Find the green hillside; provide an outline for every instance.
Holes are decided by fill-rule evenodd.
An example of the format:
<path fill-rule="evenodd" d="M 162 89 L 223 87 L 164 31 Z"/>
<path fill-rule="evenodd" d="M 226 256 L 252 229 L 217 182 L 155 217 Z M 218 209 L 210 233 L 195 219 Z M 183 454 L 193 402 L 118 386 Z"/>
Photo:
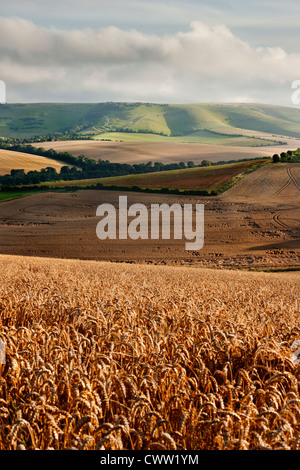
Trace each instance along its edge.
<path fill-rule="evenodd" d="M 214 132 L 216 139 L 225 139 L 227 134 L 239 138 L 245 130 L 251 130 L 255 132 L 268 132 L 271 138 L 273 134 L 300 138 L 300 109 L 258 104 L 200 104 L 178 105 L 139 103 L 77 103 L 71 104 L 57 103 L 12 104 L 0 105 L 0 137 L 14 137 L 29 138 L 35 136 L 60 135 L 86 135 L 99 138 L 112 132 L 128 134 L 132 133 L 157 135 L 167 137 L 180 137 L 197 141 L 202 141 L 208 133 Z"/>
<path fill-rule="evenodd" d="M 80 124 L 89 110 L 91 106 L 90 104 L 69 104 L 36 103 L 32 104 L 12 104 L 0 105 L 0 137 L 30 137 L 38 135 L 51 135 L 51 134 L 68 132 L 72 129 L 76 129 Z"/>

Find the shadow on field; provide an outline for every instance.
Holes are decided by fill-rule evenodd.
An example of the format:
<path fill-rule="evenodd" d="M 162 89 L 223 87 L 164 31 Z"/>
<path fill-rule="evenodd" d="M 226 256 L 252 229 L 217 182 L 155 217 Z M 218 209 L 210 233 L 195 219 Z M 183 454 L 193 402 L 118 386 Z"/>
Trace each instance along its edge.
<path fill-rule="evenodd" d="M 252 246 L 247 248 L 247 251 L 260 251 L 264 250 L 265 251 L 269 250 L 284 249 L 299 249 L 300 245 L 300 238 L 297 238 L 299 239 L 284 241 L 286 242 L 279 242 L 271 244 L 256 246 Z"/>

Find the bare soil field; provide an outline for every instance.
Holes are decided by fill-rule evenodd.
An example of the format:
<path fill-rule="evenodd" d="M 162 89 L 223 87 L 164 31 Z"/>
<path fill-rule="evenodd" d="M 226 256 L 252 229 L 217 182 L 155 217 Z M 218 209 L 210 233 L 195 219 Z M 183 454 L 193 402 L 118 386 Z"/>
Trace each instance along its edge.
<path fill-rule="evenodd" d="M 300 192 L 300 163 L 288 164 L 282 163 L 278 165 L 269 164 L 248 175 L 223 195 L 223 199 L 232 199 L 250 201 L 258 201 L 267 202 L 276 200 L 279 201 L 284 201 L 293 200 L 296 204 L 300 205 Z"/>
<path fill-rule="evenodd" d="M 54 167 L 58 172 L 63 165 L 64 164 L 55 160 L 40 156 L 36 155 L 32 155 L 27 153 L 23 153 L 14 151 L 9 151 L 0 149 L 0 175 L 9 174 L 12 169 L 24 169 L 27 174 L 28 171 L 35 170 L 39 171 L 44 168 L 51 167 Z"/>
<path fill-rule="evenodd" d="M 72 193 L 44 193 L 0 204 L 0 253 L 21 255 L 102 260 L 121 262 L 206 266 L 224 268 L 282 268 L 300 266 L 300 245 L 299 164 L 270 164 L 245 177 L 232 189 L 218 197 L 197 197 L 127 192 L 82 190 Z M 151 204 L 174 203 L 189 204 L 203 203 L 205 208 L 205 245 L 200 251 L 185 251 L 185 240 L 173 240 L 171 231 L 171 240 L 99 240 L 96 235 L 96 226 L 100 219 L 95 213 L 99 204 L 106 203 L 113 204 L 117 209 L 121 193 L 128 196 L 128 205 L 135 203 L 143 203 L 150 209 Z"/>
<path fill-rule="evenodd" d="M 132 266 L 101 262 L 10 256 L 0 256 L 0 339 L 7 358 L 0 366 L 0 450 L 143 450 L 149 452 L 156 450 L 299 450 L 299 366 L 299 273 L 256 273 L 162 266 Z"/>
<path fill-rule="evenodd" d="M 66 151 L 76 156 L 83 154 L 90 158 L 106 160 L 113 162 L 133 164 L 151 161 L 153 162 L 158 161 L 166 163 L 194 161 L 195 164 L 200 164 L 203 159 L 207 159 L 213 162 L 272 156 L 275 153 L 279 153 L 289 150 L 297 149 L 300 145 L 299 140 L 286 138 L 287 145 L 268 146 L 258 147 L 242 147 L 213 144 L 161 142 L 130 142 L 80 141 L 68 141 L 42 142 L 31 145 L 48 149 L 52 148 L 57 151 Z"/>

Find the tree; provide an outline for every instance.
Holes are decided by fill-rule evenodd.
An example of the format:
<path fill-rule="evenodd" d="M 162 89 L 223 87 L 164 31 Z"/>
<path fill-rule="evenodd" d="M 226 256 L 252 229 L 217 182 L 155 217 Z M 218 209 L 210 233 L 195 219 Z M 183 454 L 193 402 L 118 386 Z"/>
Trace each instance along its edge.
<path fill-rule="evenodd" d="M 23 169 L 12 169 L 10 173 L 12 177 L 13 176 L 22 176 L 20 177 L 24 176 L 25 172 L 25 170 Z"/>
<path fill-rule="evenodd" d="M 281 161 L 287 161 L 288 157 L 288 154 L 286 152 L 282 152 L 280 155 L 281 159 Z"/>
<path fill-rule="evenodd" d="M 273 157 L 273 163 L 278 163 L 280 160 L 280 158 L 278 154 L 274 154 Z"/>
<path fill-rule="evenodd" d="M 213 164 L 208 160 L 202 160 L 201 165 L 202 166 L 210 166 Z"/>
<path fill-rule="evenodd" d="M 161 171 L 163 168 L 163 163 L 158 161 L 157 160 L 154 164 L 154 167 L 155 171 Z"/>

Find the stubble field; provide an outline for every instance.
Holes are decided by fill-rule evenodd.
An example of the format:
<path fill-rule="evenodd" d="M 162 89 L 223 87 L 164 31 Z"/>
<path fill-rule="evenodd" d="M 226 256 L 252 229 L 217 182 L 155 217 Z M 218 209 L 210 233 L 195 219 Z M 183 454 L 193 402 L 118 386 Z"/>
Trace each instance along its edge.
<path fill-rule="evenodd" d="M 46 149 L 52 148 L 58 152 L 69 152 L 74 155 L 85 155 L 92 159 L 97 159 L 107 160 L 114 163 L 124 163 L 133 164 L 151 161 L 167 163 L 194 161 L 195 164 L 200 164 L 202 160 L 207 159 L 213 162 L 235 160 L 246 158 L 254 158 L 269 157 L 276 153 L 284 152 L 291 149 L 295 149 L 299 147 L 299 140 L 293 139 L 286 137 L 285 143 L 267 146 L 259 145 L 254 147 L 250 146 L 225 145 L 216 143 L 162 142 L 141 141 L 131 142 L 113 142 L 90 140 L 85 140 L 46 142 L 40 142 L 32 145 L 38 147 L 42 147 Z"/>
<path fill-rule="evenodd" d="M 25 173 L 32 170 L 36 170 L 39 171 L 44 168 L 49 167 L 54 167 L 58 172 L 63 165 L 64 164 L 55 160 L 40 156 L 19 152 L 0 149 L 0 175 L 9 174 L 12 169 L 24 169 Z"/>

